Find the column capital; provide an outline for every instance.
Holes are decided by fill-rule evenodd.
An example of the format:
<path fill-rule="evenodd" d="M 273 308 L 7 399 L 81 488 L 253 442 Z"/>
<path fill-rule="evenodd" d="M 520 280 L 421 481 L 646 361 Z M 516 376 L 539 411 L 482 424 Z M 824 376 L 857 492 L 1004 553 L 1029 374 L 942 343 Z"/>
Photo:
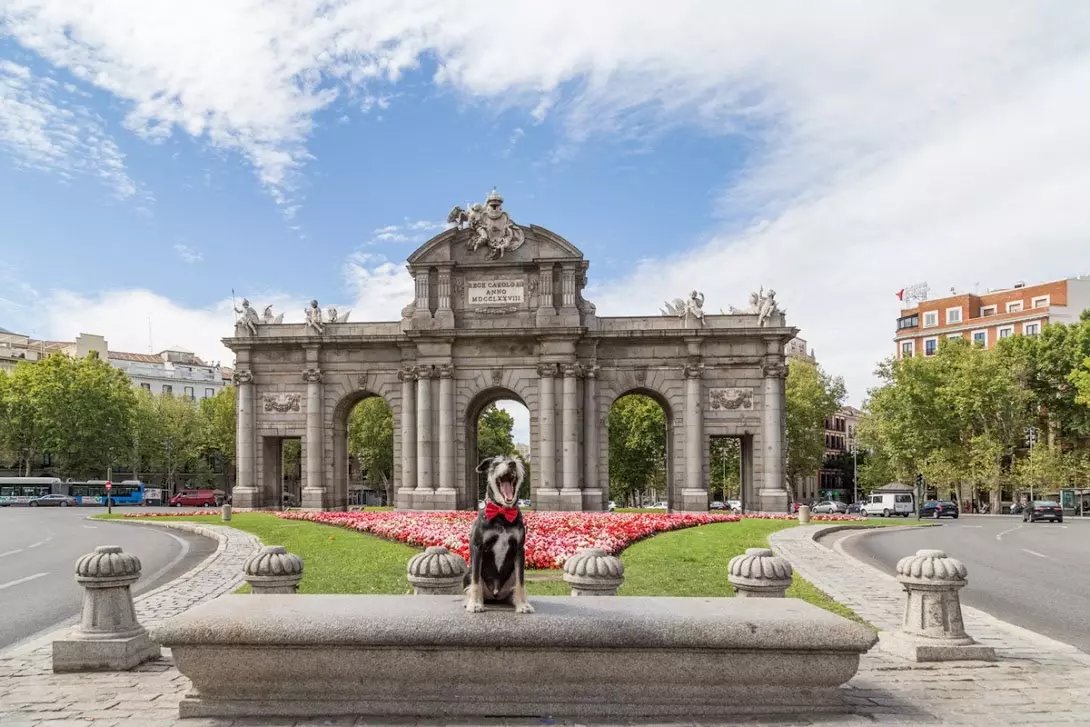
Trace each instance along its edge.
<path fill-rule="evenodd" d="M 592 379 L 596 378 L 598 372 L 601 368 L 596 364 L 582 364 L 584 374 L 587 378 Z"/>
<path fill-rule="evenodd" d="M 437 373 L 435 365 L 419 365 L 414 368 L 414 373 L 417 380 L 423 380 L 435 378 Z"/>
<path fill-rule="evenodd" d="M 307 383 L 320 383 L 322 380 L 322 372 L 317 368 L 307 368 L 302 371 L 302 380 Z"/>
<path fill-rule="evenodd" d="M 762 366 L 762 373 L 765 378 L 785 378 L 788 372 L 788 368 L 787 364 L 781 361 L 774 360 L 772 361 L 766 361 Z"/>
<path fill-rule="evenodd" d="M 416 376 L 414 367 L 410 365 L 402 367 L 398 370 L 397 375 L 398 379 L 403 382 L 410 382 L 415 381 Z"/>
<path fill-rule="evenodd" d="M 253 383 L 253 375 L 251 371 L 247 370 L 236 370 L 233 374 L 232 379 L 235 384 L 248 384 Z"/>
<path fill-rule="evenodd" d="M 585 372 L 585 367 L 579 363 L 566 363 L 561 365 L 562 373 L 565 378 L 579 378 L 583 376 Z"/>
<path fill-rule="evenodd" d="M 704 368 L 704 364 L 701 362 L 696 362 L 694 363 L 687 363 L 684 367 L 684 374 L 687 379 L 698 379 L 703 376 Z"/>
<path fill-rule="evenodd" d="M 453 377 L 454 367 L 452 364 L 442 364 L 436 367 L 440 379 L 449 379 Z"/>
<path fill-rule="evenodd" d="M 558 370 L 558 365 L 555 363 L 539 363 L 537 366 L 537 372 L 540 377 L 544 378 L 557 376 Z"/>

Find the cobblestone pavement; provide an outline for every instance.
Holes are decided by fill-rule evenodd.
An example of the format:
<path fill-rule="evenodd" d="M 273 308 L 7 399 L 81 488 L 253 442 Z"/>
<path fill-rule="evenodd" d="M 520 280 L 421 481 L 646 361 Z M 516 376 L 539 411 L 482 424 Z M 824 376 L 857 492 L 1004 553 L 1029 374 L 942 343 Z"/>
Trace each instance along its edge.
<path fill-rule="evenodd" d="M 804 717 L 675 722 L 682 725 L 820 725 L 831 727 L 884 724 L 917 725 L 999 725 L 1090 724 L 1090 655 L 967 608 L 964 619 L 971 636 L 998 649 L 999 662 L 922 665 L 907 662 L 876 649 L 863 657 L 859 674 L 842 690 L 850 714 Z M 177 703 L 190 684 L 173 667 L 169 655 L 129 672 L 54 676 L 50 669 L 48 638 L 0 655 L 0 724 L 4 727 L 58 727 L 66 725 L 93 725 L 97 727 L 193 727 L 399 725 L 552 725 L 665 724 L 633 721 L 471 720 L 458 721 L 370 720 L 362 718 L 178 720 Z M 774 549 L 790 560 L 799 574 L 882 630 L 898 627 L 904 600 L 896 580 L 814 540 L 814 535 L 832 526 L 808 526 L 779 531 L 770 539 Z M 203 526 L 222 541 L 218 552 L 184 577 L 137 599 L 137 609 L 144 624 L 172 616 L 199 602 L 234 590 L 241 582 L 242 563 L 258 544 L 254 537 L 226 527 Z"/>

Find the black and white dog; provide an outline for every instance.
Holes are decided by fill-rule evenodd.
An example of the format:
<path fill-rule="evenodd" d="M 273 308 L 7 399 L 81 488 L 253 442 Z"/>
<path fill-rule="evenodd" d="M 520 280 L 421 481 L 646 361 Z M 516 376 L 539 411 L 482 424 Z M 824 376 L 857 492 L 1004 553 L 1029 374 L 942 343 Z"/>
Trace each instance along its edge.
<path fill-rule="evenodd" d="M 498 456 L 481 461 L 476 472 L 487 472 L 485 505 L 474 522 L 470 534 L 470 569 L 465 578 L 466 596 L 465 610 L 475 613 L 483 611 L 485 602 L 501 602 L 513 604 L 517 613 L 532 613 L 534 609 L 527 600 L 524 578 L 525 552 L 525 524 L 517 503 L 518 492 L 524 478 L 524 467 L 520 459 L 506 456 Z"/>

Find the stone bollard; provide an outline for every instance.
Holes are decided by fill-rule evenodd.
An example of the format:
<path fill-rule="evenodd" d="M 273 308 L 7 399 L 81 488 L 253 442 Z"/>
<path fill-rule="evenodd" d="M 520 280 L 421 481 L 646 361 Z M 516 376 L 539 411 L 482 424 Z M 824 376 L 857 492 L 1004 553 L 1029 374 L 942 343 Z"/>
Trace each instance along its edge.
<path fill-rule="evenodd" d="M 798 519 L 799 523 L 804 525 L 810 523 L 811 515 L 811 508 L 807 505 L 801 505 L 798 510 Z"/>
<path fill-rule="evenodd" d="M 965 632 L 958 591 L 967 584 L 967 567 L 941 550 L 922 549 L 914 555 L 903 558 L 897 564 L 898 579 L 907 594 L 907 598 L 902 628 L 899 632 L 881 634 L 880 642 L 885 649 L 910 660 L 920 662 L 966 660 L 995 660 L 994 650 L 990 647 L 978 644 Z"/>
<path fill-rule="evenodd" d="M 731 559 L 728 565 L 728 580 L 736 589 L 736 598 L 784 598 L 792 582 L 793 568 L 787 560 L 775 555 L 772 550 L 765 548 L 748 548 L 746 552 Z"/>
<path fill-rule="evenodd" d="M 565 562 L 563 580 L 569 584 L 572 596 L 616 596 L 618 589 L 624 582 L 624 565 L 620 559 L 609 554 L 603 548 L 590 548 L 581 550 Z"/>
<path fill-rule="evenodd" d="M 290 553 L 282 546 L 264 546 L 259 552 L 250 556 L 244 563 L 244 578 L 250 585 L 253 594 L 293 594 L 297 592 L 304 568 L 302 559 Z"/>
<path fill-rule="evenodd" d="M 442 546 L 430 546 L 422 553 L 413 556 L 408 563 L 407 572 L 407 580 L 413 587 L 415 595 L 457 595 L 463 593 L 463 581 L 468 569 L 463 558 Z"/>
<path fill-rule="evenodd" d="M 136 616 L 130 588 L 140 577 L 141 565 L 138 557 L 123 552 L 119 546 L 98 546 L 94 552 L 78 558 L 75 568 L 75 580 L 84 587 L 81 621 L 78 627 L 65 638 L 53 642 L 53 672 L 129 670 L 142 662 L 160 657 L 160 647 L 151 641 L 146 630 L 139 623 Z"/>
<path fill-rule="evenodd" d="M 231 521 L 232 515 L 232 505 L 228 503 L 224 503 L 222 506 L 221 519 L 223 522 L 227 522 Z"/>

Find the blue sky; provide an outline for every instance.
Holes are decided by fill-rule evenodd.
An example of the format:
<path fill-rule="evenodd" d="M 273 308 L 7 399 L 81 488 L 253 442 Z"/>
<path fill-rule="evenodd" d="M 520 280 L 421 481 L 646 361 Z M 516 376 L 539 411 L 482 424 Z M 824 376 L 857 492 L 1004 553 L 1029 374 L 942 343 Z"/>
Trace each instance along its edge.
<path fill-rule="evenodd" d="M 181 344 L 212 360 L 229 358 L 217 340 L 231 330 L 231 290 L 299 317 L 306 299 L 353 309 L 353 319 L 394 319 L 412 293 L 402 266 L 405 256 L 437 230 L 452 205 L 480 199 L 497 185 L 515 221 L 551 228 L 581 248 L 591 262 L 590 296 L 602 315 L 655 314 L 662 301 L 701 288 L 712 311 L 743 303 L 752 289 L 772 287 L 829 372 L 845 376 L 853 403 L 862 403 L 876 361 L 891 353 L 896 289 L 925 280 L 936 294 L 1088 273 L 1085 189 L 1090 188 L 1090 31 L 1090 7 L 1069 3 L 1011 3 L 1002 15 L 989 2 L 921 2 L 894 8 L 848 0 L 815 7 L 685 0 L 669 3 L 554 3 L 415 0 L 202 0 L 181 4 L 159 0 L 8 0 L 0 3 L 0 327 L 63 340 L 84 331 L 104 334 L 114 349 L 140 351 Z"/>

